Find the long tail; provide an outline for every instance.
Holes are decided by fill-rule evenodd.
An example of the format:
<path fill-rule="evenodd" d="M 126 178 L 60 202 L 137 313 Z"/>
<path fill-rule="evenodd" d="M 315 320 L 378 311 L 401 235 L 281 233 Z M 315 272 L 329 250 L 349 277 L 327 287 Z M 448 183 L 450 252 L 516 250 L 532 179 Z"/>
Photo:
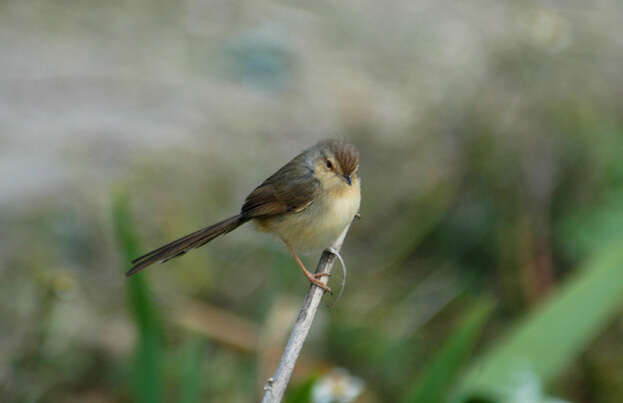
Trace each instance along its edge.
<path fill-rule="evenodd" d="M 132 261 L 133 266 L 126 274 L 128 277 L 156 262 L 164 262 L 184 254 L 191 249 L 200 247 L 221 235 L 228 233 L 247 221 L 242 215 L 236 215 L 187 235 L 152 251 Z"/>

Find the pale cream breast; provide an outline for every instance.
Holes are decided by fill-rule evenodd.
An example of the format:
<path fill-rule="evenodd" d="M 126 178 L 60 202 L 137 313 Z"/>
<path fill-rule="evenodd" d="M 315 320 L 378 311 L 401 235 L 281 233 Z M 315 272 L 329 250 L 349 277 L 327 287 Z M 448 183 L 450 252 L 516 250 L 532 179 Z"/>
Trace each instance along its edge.
<path fill-rule="evenodd" d="M 258 229 L 274 233 L 287 241 L 296 249 L 302 251 L 308 251 L 328 247 L 340 234 L 346 226 L 352 221 L 360 206 L 360 178 L 354 178 L 352 185 L 336 186 L 326 190 L 323 194 L 316 198 L 307 208 L 300 212 L 286 214 L 257 222 Z"/>

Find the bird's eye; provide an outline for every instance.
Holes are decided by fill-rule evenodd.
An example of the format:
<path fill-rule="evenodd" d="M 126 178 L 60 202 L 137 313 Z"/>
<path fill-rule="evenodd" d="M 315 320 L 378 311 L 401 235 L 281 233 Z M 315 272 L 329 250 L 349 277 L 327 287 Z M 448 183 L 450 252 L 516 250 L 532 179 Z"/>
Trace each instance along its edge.
<path fill-rule="evenodd" d="M 329 160 L 327 160 L 326 163 L 326 167 L 329 169 L 333 169 L 333 165 L 331 161 Z"/>

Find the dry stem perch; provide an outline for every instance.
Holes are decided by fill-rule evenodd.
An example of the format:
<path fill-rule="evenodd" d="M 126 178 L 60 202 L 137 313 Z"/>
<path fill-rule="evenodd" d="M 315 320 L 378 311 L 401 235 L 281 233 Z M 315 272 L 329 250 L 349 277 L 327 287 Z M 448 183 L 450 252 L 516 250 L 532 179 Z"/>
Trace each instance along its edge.
<path fill-rule="evenodd" d="M 281 402 L 302 347 L 310 329 L 324 292 L 321 288 L 311 285 L 295 323 L 290 334 L 288 341 L 274 375 L 268 380 L 264 389 L 264 394 L 261 403 L 276 403 Z M 321 256 L 315 273 L 329 273 L 330 275 L 336 256 L 331 251 L 325 250 Z M 334 251 L 339 252 L 351 224 L 349 224 L 331 246 Z M 319 280 L 326 284 L 328 280 L 328 276 L 322 276 Z"/>

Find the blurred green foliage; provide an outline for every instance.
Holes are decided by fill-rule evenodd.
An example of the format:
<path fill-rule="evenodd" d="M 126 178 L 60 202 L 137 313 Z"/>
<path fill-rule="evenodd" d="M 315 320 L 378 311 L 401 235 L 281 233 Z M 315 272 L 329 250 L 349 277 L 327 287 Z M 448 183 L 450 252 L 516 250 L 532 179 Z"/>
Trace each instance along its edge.
<path fill-rule="evenodd" d="M 455 382 L 457 373 L 474 348 L 477 339 L 493 309 L 493 305 L 488 299 L 475 304 L 464 314 L 460 324 L 450 334 L 441 348 L 426 365 L 423 373 L 418 375 L 411 389 L 406 395 L 402 402 L 417 403 L 446 401 Z"/>
<path fill-rule="evenodd" d="M 152 402 L 156 403 L 163 400 L 162 381 L 162 328 L 158 318 L 157 309 L 152 302 L 149 289 L 143 278 L 139 276 L 134 276 L 128 279 L 128 304 L 134 316 L 138 337 L 134 362 L 133 378 L 128 381 L 134 392 L 134 401 L 142 403 Z M 112 214 L 115 231 L 123 259 L 125 263 L 121 266 L 124 272 L 131 268 L 130 261 L 141 254 L 136 234 L 133 229 L 134 225 L 128 205 L 127 194 L 118 192 L 113 198 L 112 206 Z M 188 382 L 192 383 L 192 377 Z"/>
<path fill-rule="evenodd" d="M 311 399 L 312 389 L 319 376 L 313 375 L 303 382 L 301 382 L 295 387 L 290 388 L 283 400 L 287 403 L 311 403 Z"/>
<path fill-rule="evenodd" d="M 181 403 L 193 403 L 199 401 L 199 389 L 202 361 L 204 358 L 203 352 L 205 343 L 202 337 L 196 336 L 195 338 L 188 341 L 187 344 L 187 353 L 185 367 L 182 376 L 183 383 L 181 389 L 179 401 Z"/>
<path fill-rule="evenodd" d="M 490 401 L 512 401 L 514 395 L 526 376 L 548 383 L 555 379 L 584 348 L 587 343 L 612 320 L 613 315 L 620 309 L 623 292 L 623 250 L 621 242 L 617 240 L 596 254 L 590 262 L 571 279 L 535 312 L 525 319 L 502 339 L 484 356 L 474 361 L 462 382 L 460 396 L 456 401 L 470 401 L 476 397 Z"/>

